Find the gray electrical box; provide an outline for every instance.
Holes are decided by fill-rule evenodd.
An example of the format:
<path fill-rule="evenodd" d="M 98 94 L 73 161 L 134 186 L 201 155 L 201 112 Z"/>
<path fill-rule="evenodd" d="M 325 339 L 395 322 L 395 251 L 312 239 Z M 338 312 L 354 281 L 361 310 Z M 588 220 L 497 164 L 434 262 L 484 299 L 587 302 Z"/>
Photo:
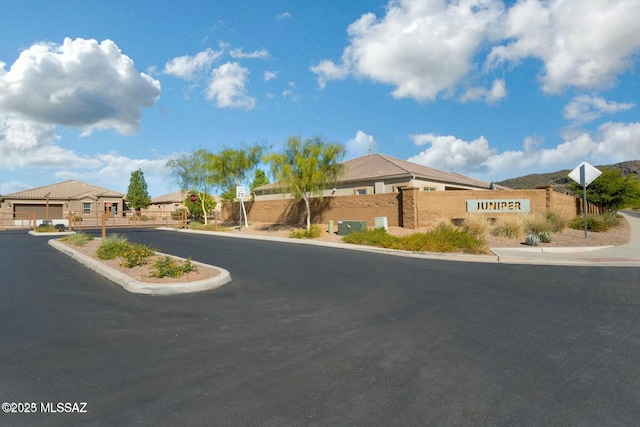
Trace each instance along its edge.
<path fill-rule="evenodd" d="M 338 221 L 338 235 L 346 235 L 352 233 L 352 232 L 363 231 L 367 230 L 367 221 L 345 220 L 342 221 Z"/>
<path fill-rule="evenodd" d="M 374 229 L 383 228 L 387 231 L 388 231 L 388 224 L 387 217 L 375 217 L 374 220 Z"/>

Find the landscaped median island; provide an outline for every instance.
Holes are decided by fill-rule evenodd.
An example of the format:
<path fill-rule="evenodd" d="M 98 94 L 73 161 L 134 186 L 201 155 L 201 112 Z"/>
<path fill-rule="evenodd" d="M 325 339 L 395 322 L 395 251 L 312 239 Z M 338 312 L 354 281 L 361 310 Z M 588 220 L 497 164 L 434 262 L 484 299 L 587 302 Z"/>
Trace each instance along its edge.
<path fill-rule="evenodd" d="M 117 283 L 130 292 L 155 295 L 165 295 L 203 291 L 217 288 L 231 281 L 230 273 L 222 268 L 160 253 L 145 245 L 130 243 L 121 235 L 111 235 L 104 239 L 94 239 L 90 234 L 78 233 L 63 238 L 49 241 L 51 245 L 107 278 Z"/>

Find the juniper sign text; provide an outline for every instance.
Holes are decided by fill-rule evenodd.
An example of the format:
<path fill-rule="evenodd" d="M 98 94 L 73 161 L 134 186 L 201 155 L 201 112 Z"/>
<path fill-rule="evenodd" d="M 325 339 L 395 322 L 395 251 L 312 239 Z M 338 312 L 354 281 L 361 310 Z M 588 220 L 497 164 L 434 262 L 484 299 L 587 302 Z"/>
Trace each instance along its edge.
<path fill-rule="evenodd" d="M 467 212 L 472 213 L 489 213 L 514 212 L 512 213 L 521 212 L 530 212 L 530 199 L 475 199 L 466 201 L 467 207 Z"/>

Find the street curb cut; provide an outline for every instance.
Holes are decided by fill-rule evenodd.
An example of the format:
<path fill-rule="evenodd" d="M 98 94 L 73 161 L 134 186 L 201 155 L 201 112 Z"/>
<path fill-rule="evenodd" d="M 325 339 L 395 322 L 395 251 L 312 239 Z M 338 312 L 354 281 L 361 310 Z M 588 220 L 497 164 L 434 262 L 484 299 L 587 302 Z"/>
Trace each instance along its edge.
<path fill-rule="evenodd" d="M 119 285 L 129 292 L 133 293 L 157 296 L 162 295 L 171 295 L 206 291 L 216 289 L 228 283 L 232 280 L 229 271 L 219 267 L 206 264 L 195 261 L 190 261 L 195 265 L 217 270 L 221 274 L 212 278 L 198 281 L 182 283 L 167 283 L 157 284 L 137 281 L 131 277 L 101 263 L 61 243 L 54 239 L 48 241 L 49 245 L 71 257 L 80 263 Z M 170 255 L 174 258 L 184 260 L 183 258 Z M 157 252 L 161 256 L 167 255 Z"/>

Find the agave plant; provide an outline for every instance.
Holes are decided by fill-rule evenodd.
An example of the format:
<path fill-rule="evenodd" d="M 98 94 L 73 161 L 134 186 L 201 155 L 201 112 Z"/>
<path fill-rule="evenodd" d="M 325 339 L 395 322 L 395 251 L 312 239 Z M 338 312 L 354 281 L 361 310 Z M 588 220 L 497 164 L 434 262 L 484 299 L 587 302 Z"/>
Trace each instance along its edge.
<path fill-rule="evenodd" d="M 538 236 L 540 240 L 540 242 L 544 243 L 548 243 L 551 242 L 552 238 L 550 233 L 547 231 L 543 231 L 538 234 Z"/>
<path fill-rule="evenodd" d="M 525 243 L 528 245 L 533 246 L 537 246 L 539 245 L 541 240 L 539 236 L 536 234 L 530 234 L 526 236 Z"/>

